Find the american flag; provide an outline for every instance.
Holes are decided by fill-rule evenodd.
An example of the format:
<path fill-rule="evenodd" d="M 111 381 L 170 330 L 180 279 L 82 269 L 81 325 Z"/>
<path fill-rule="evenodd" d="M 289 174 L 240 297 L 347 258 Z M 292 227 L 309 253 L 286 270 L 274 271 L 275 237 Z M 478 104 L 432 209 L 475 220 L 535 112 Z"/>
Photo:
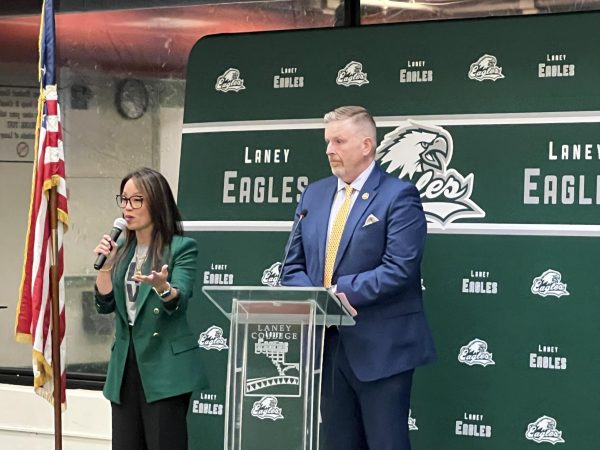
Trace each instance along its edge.
<path fill-rule="evenodd" d="M 39 65 L 40 95 L 38 101 L 38 110 L 30 208 L 24 260 L 16 322 L 16 341 L 33 343 L 33 362 L 34 388 L 37 393 L 53 403 L 54 386 L 52 369 L 53 359 L 51 340 L 52 319 L 51 314 L 51 266 L 55 266 L 58 274 L 58 296 L 60 320 L 61 405 L 66 405 L 65 387 L 66 383 L 65 360 L 65 306 L 63 248 L 63 234 L 67 229 L 68 217 L 64 154 L 55 72 L 55 33 L 53 0 L 45 0 L 41 18 L 39 47 L 40 51 Z M 58 223 L 55 235 L 59 252 L 55 255 L 53 248 L 53 234 L 51 229 L 50 192 L 55 187 Z"/>

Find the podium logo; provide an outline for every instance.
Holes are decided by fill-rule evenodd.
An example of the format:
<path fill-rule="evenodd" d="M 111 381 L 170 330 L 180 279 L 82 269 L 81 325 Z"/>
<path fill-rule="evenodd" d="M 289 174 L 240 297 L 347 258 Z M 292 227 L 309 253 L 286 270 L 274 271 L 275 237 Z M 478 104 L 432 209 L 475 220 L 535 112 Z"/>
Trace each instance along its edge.
<path fill-rule="evenodd" d="M 336 80 L 336 84 L 348 87 L 351 86 L 361 86 L 364 84 L 368 84 L 367 73 L 363 71 L 363 67 L 361 63 L 355 61 L 351 61 L 342 69 L 338 71 L 338 74 Z"/>
<path fill-rule="evenodd" d="M 302 385 L 300 375 L 300 369 L 302 358 L 302 350 L 301 341 L 302 329 L 300 325 L 278 324 L 256 324 L 250 329 L 248 346 L 255 345 L 253 354 L 248 348 L 248 356 L 244 376 L 245 396 L 262 396 L 266 395 L 282 397 L 301 397 Z"/>
<path fill-rule="evenodd" d="M 198 341 L 199 347 L 208 350 L 219 350 L 228 349 L 227 343 L 227 339 L 223 337 L 223 332 L 222 328 L 212 325 L 214 326 L 209 327 L 206 331 L 201 333 Z"/>
<path fill-rule="evenodd" d="M 561 282 L 562 276 L 560 272 L 550 269 L 548 269 L 538 277 L 534 278 L 531 288 L 531 292 L 542 297 L 553 296 L 558 298 L 565 295 L 570 295 L 567 289 L 567 284 Z"/>
<path fill-rule="evenodd" d="M 218 77 L 215 86 L 215 90 L 223 92 L 231 92 L 229 91 L 237 92 L 241 90 L 245 89 L 244 80 L 240 76 L 240 70 L 233 68 L 228 68 L 223 74 Z"/>
<path fill-rule="evenodd" d="M 269 268 L 265 269 L 261 278 L 261 283 L 264 285 L 274 287 L 278 286 L 278 282 L 280 274 L 281 266 L 281 262 L 277 262 L 272 264 Z"/>
<path fill-rule="evenodd" d="M 529 423 L 525 435 L 526 439 L 539 443 L 547 442 L 552 444 L 563 443 L 566 441 L 562 438 L 562 431 L 557 430 L 557 421 L 553 418 L 545 415 L 537 419 L 534 423 Z"/>
<path fill-rule="evenodd" d="M 434 125 L 424 125 L 408 120 L 386 135 L 377 149 L 376 158 L 382 166 L 387 165 L 386 170 L 389 174 L 399 171 L 398 178 L 408 177 L 415 185 L 419 191 L 427 220 L 444 226 L 461 218 L 485 218 L 485 212 L 470 198 L 473 190 L 473 173 L 466 176 L 449 167 L 453 154 L 453 141 L 449 131 Z"/>
<path fill-rule="evenodd" d="M 484 366 L 491 365 L 496 365 L 492 358 L 493 354 L 488 352 L 488 345 L 486 341 L 476 338 L 471 341 L 466 345 L 461 347 L 458 357 L 458 361 L 469 366 L 478 365 Z"/>
<path fill-rule="evenodd" d="M 276 397 L 272 396 L 264 396 L 259 400 L 254 403 L 251 411 L 251 415 L 260 419 L 270 419 L 274 421 L 285 418 L 282 414 L 282 408 L 277 406 L 278 401 Z"/>
<path fill-rule="evenodd" d="M 411 417 L 411 415 L 412 411 L 409 409 L 408 425 L 409 431 L 418 431 L 418 428 L 416 424 L 416 419 Z"/>
<path fill-rule="evenodd" d="M 487 54 L 485 54 L 479 58 L 476 62 L 471 64 L 468 74 L 469 79 L 479 81 L 490 80 L 495 81 L 501 78 L 505 78 L 502 72 L 502 68 L 497 65 L 497 57 Z"/>

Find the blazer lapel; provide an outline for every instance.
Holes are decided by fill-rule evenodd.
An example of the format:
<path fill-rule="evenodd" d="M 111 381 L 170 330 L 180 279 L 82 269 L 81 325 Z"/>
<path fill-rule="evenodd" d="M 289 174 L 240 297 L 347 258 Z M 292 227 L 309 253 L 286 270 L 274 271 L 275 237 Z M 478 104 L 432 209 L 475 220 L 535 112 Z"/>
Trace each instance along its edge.
<path fill-rule="evenodd" d="M 136 305 L 137 313 L 135 314 L 139 314 L 143 306 L 146 301 L 151 290 L 151 285 L 148 283 L 140 283 L 137 294 L 136 299 Z M 150 274 L 151 270 L 150 257 L 146 259 L 146 260 L 142 268 L 142 274 L 146 275 Z"/>
<path fill-rule="evenodd" d="M 333 271 L 334 275 L 347 248 L 352 236 L 368 206 L 377 195 L 381 176 L 381 168 L 376 164 L 356 199 L 348 216 L 340 242 Z"/>
<path fill-rule="evenodd" d="M 134 244 L 124 256 L 121 261 L 115 272 L 115 284 L 118 284 L 120 289 L 114 289 L 115 292 L 122 292 L 124 293 L 122 298 L 116 298 L 115 296 L 117 310 L 127 323 L 129 319 L 126 309 L 126 289 L 124 285 L 125 281 L 125 277 L 130 263 L 134 255 L 136 247 Z M 141 283 L 138 288 L 136 299 L 136 304 L 137 314 L 139 314 L 151 290 L 150 284 L 146 283 Z M 144 264 L 142 270 L 142 274 L 149 274 L 151 270 L 150 258 L 148 258 Z"/>
<path fill-rule="evenodd" d="M 128 318 L 126 308 L 126 295 L 125 278 L 129 264 L 133 256 L 135 250 L 135 246 L 132 246 L 122 258 L 114 273 L 113 286 L 113 291 L 115 294 L 116 309 L 117 311 L 127 323 L 129 319 Z M 118 294 L 122 292 L 122 296 Z"/>

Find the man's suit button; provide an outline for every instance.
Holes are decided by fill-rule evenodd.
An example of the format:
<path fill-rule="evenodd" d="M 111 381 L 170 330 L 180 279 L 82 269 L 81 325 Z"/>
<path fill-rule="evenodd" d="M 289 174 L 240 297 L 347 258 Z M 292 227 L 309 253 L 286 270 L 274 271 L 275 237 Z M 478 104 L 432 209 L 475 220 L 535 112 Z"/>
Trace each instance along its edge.
<path fill-rule="evenodd" d="M 159 315 L 160 311 L 159 308 L 155 308 L 154 307 L 153 312 L 155 315 Z"/>
<path fill-rule="evenodd" d="M 159 336 L 159 332 L 154 332 L 153 335 L 153 337 L 155 337 Z"/>

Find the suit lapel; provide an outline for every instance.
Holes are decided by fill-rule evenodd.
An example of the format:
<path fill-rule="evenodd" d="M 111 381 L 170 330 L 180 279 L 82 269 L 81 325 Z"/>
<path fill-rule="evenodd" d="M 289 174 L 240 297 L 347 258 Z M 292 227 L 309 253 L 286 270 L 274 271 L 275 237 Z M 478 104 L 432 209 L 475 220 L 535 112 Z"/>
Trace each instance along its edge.
<path fill-rule="evenodd" d="M 361 222 L 362 217 L 369 205 L 377 195 L 381 176 L 381 170 L 376 164 L 369 176 L 362 189 L 358 194 L 347 219 L 338 249 L 334 266 L 333 273 L 335 273 L 346 250 L 354 232 Z"/>
<path fill-rule="evenodd" d="M 325 255 L 327 242 L 327 233 L 330 213 L 334 197 L 337 191 L 337 177 L 330 177 L 324 189 L 322 201 L 317 201 L 315 206 L 316 210 L 313 215 L 315 218 L 315 224 L 316 236 L 318 236 L 318 264 L 319 262 L 318 272 L 322 278 L 324 270 Z"/>

